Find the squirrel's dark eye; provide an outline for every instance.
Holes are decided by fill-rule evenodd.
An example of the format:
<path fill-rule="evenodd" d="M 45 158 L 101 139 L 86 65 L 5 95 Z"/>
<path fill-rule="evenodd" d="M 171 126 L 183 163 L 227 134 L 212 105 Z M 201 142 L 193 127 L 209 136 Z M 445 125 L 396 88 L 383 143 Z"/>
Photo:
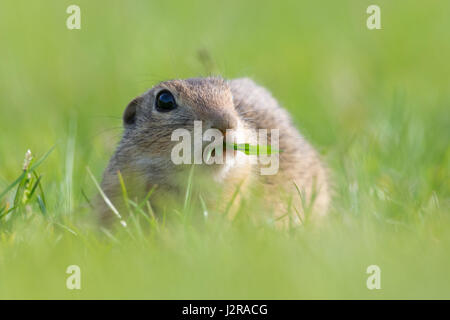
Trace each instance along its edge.
<path fill-rule="evenodd" d="M 164 90 L 159 93 L 158 94 L 156 98 L 156 110 L 160 112 L 167 112 L 172 110 L 176 108 L 177 107 L 176 102 L 174 97 L 169 91 L 165 90 Z"/>

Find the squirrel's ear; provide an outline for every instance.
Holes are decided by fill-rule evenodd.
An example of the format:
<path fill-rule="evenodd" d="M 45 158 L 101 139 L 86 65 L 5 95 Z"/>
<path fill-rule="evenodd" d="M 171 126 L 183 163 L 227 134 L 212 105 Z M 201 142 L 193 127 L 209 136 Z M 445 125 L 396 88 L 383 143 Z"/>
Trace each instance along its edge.
<path fill-rule="evenodd" d="M 137 97 L 130 102 L 126 108 L 123 115 L 123 121 L 125 125 L 132 125 L 135 123 L 136 119 L 137 108 L 138 108 L 142 101 L 142 97 Z"/>

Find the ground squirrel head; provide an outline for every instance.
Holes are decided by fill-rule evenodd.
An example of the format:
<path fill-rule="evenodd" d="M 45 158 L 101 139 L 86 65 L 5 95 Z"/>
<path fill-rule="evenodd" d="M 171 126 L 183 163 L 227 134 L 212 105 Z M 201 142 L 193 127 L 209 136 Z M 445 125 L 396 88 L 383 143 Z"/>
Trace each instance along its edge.
<path fill-rule="evenodd" d="M 129 159 L 120 159 L 124 161 L 133 161 L 133 168 L 141 172 L 154 172 L 158 170 L 164 170 L 174 166 L 171 162 L 171 151 L 178 142 L 172 140 L 172 133 L 177 129 L 185 129 L 193 134 L 194 128 L 194 121 L 202 121 L 202 131 L 212 128 L 217 129 L 225 135 L 230 128 L 233 132 L 239 132 L 240 128 L 244 128 L 244 124 L 234 106 L 232 93 L 226 80 L 214 77 L 194 78 L 183 80 L 173 80 L 162 82 L 130 102 L 123 115 L 123 121 L 125 130 L 120 148 L 125 151 L 120 154 L 128 154 Z"/>
<path fill-rule="evenodd" d="M 126 128 L 131 128 L 135 125 L 167 124 L 169 125 L 182 124 L 195 120 L 209 121 L 214 128 L 221 129 L 233 129 L 237 124 L 237 114 L 233 105 L 232 93 L 226 81 L 220 78 L 211 78 L 194 78 L 183 80 L 173 80 L 162 82 L 157 85 L 142 95 L 136 98 L 129 104 L 124 113 L 123 119 Z"/>

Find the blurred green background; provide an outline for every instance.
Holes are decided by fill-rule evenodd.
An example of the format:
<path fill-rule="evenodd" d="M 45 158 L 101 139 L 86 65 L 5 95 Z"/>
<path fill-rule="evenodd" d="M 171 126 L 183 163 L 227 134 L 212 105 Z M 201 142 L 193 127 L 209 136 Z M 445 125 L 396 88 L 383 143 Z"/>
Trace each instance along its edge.
<path fill-rule="evenodd" d="M 25 152 L 29 149 L 39 157 L 56 144 L 55 150 L 39 169 L 47 200 L 48 216 L 42 216 L 35 203 L 12 224 L 0 221 L 0 298 L 409 298 L 450 298 L 449 170 L 450 112 L 450 1 L 281 1 L 266 3 L 259 1 L 21 1 L 1 0 L 0 8 L 0 191 L 20 175 Z M 106 243 L 90 235 L 76 236 L 55 226 L 55 220 L 77 225 L 78 216 L 90 214 L 83 193 L 91 197 L 97 192 L 86 171 L 88 165 L 98 180 L 121 134 L 121 114 L 130 100 L 161 80 L 209 75 L 211 71 L 226 78 L 247 76 L 267 87 L 291 114 L 300 130 L 318 149 L 333 171 L 336 196 L 330 217 L 319 230 L 302 227 L 290 232 L 256 229 L 251 226 L 230 226 L 223 222 L 202 228 L 184 224 L 136 243 L 121 234 Z M 65 288 L 65 268 L 70 264 L 80 264 L 83 276 L 83 290 L 74 292 Z M 366 267 L 371 264 L 380 265 L 382 272 L 382 290 L 369 291 L 366 286 Z M 381 6 L 381 30 L 368 30 L 366 9 L 371 3 Z M 81 30 L 68 30 L 66 7 L 75 3 L 81 7 Z M 206 68 L 199 58 L 200 51 L 210 56 L 212 64 Z"/>

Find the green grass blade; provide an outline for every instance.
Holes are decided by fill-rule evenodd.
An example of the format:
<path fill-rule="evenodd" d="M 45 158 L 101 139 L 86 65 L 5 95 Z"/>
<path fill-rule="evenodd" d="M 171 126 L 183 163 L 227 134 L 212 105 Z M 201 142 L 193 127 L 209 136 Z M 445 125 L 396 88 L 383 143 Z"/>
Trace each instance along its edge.
<path fill-rule="evenodd" d="M 145 197 L 143 201 L 142 200 L 138 207 L 138 208 L 142 209 L 147 203 L 149 201 L 150 197 L 154 191 L 157 187 L 157 185 L 154 185 L 149 191 Z"/>
<path fill-rule="evenodd" d="M 193 181 L 194 165 L 192 165 L 189 173 L 187 186 L 185 195 L 185 199 L 183 209 L 186 210 L 188 206 L 191 197 Z"/>
<path fill-rule="evenodd" d="M 127 208 L 129 212 L 131 212 L 130 207 L 128 202 L 129 200 L 128 194 L 123 177 L 120 171 L 120 169 L 117 173 L 118 177 L 122 192 L 123 199 Z"/>
<path fill-rule="evenodd" d="M 28 197 L 30 198 L 28 199 L 31 199 L 35 192 L 38 187 L 38 186 L 40 183 L 42 176 L 39 176 L 34 184 Z"/>
<path fill-rule="evenodd" d="M 122 218 L 122 217 L 116 208 L 112 203 L 110 200 L 103 191 L 97 181 L 95 177 L 92 173 L 88 166 L 87 168 L 87 171 L 93 182 L 103 199 L 107 205 L 115 215 L 120 221 L 121 225 L 126 228 L 126 223 Z"/>
<path fill-rule="evenodd" d="M 235 144 L 237 143 L 228 143 L 224 142 L 224 146 L 229 149 L 233 149 L 234 150 L 243 152 L 247 155 L 267 155 L 276 154 L 281 152 L 280 150 L 274 149 L 269 145 L 251 145 L 247 143 Z"/>
<path fill-rule="evenodd" d="M 30 167 L 28 171 L 23 171 L 21 175 L 12 183 L 1 193 L 0 194 L 0 200 L 10 191 L 18 184 L 22 181 L 28 172 L 31 172 L 35 170 L 38 166 L 44 162 L 54 149 L 57 146 L 55 145 L 45 154 Z"/>
<path fill-rule="evenodd" d="M 73 230 L 65 225 L 58 222 L 54 222 L 55 225 L 63 229 L 76 236 L 78 236 L 78 234 Z"/>
<path fill-rule="evenodd" d="M 205 219 L 205 221 L 208 217 L 208 210 L 205 202 L 202 196 L 200 195 L 202 194 L 199 194 L 199 198 L 203 211 L 203 215 Z"/>
<path fill-rule="evenodd" d="M 19 177 L 4 190 L 0 195 L 0 200 L 10 191 L 18 184 L 22 181 L 26 174 L 26 172 L 23 172 Z"/>
<path fill-rule="evenodd" d="M 231 199 L 230 200 L 227 204 L 227 206 L 225 210 L 224 216 L 227 216 L 236 198 L 240 191 L 241 187 L 243 184 L 244 180 L 242 180 L 238 185 L 235 190 L 233 194 Z"/>
<path fill-rule="evenodd" d="M 30 167 L 29 171 L 31 172 L 38 168 L 48 157 L 53 151 L 56 147 L 56 145 L 55 145 L 48 150 L 50 151 L 48 151 Z"/>
<path fill-rule="evenodd" d="M 25 187 L 25 184 L 27 180 L 26 174 L 21 182 L 20 182 L 16 191 L 16 192 L 13 203 L 14 203 L 14 207 L 18 207 L 20 203 L 23 196 L 24 191 Z"/>
<path fill-rule="evenodd" d="M 152 219 L 144 212 L 142 208 L 140 208 L 138 204 L 137 204 L 133 201 L 132 200 L 128 200 L 129 204 L 130 204 L 134 207 L 136 211 L 142 215 L 150 224 L 152 223 Z"/>
<path fill-rule="evenodd" d="M 13 207 L 9 209 L 5 211 L 5 212 L 0 215 L 0 219 L 4 218 L 6 216 L 13 211 L 17 209 L 17 207 Z"/>
<path fill-rule="evenodd" d="M 40 210 L 44 216 L 47 215 L 47 211 L 45 203 L 40 195 L 38 195 L 37 198 L 37 200 Z"/>
<path fill-rule="evenodd" d="M 44 192 L 41 181 L 39 180 L 38 186 L 41 194 L 40 195 L 45 206 L 46 206 L 46 201 Z M 33 171 L 34 176 L 37 178 L 38 178 L 38 176 L 36 172 L 37 171 Z"/>

